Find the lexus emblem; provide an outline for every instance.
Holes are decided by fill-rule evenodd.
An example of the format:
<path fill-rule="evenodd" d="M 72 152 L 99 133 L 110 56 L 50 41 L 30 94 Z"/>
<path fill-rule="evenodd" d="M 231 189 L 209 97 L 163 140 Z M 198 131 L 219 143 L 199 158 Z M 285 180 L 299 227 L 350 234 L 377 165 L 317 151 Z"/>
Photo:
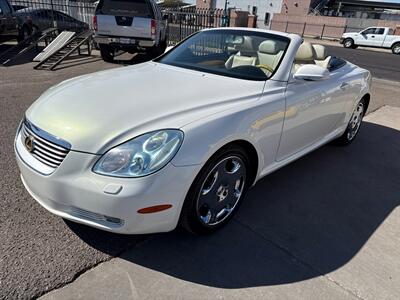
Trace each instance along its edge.
<path fill-rule="evenodd" d="M 25 146 L 27 150 L 31 153 L 32 153 L 34 149 L 34 145 L 33 140 L 34 142 L 34 137 L 32 136 L 27 136 L 24 141 Z"/>

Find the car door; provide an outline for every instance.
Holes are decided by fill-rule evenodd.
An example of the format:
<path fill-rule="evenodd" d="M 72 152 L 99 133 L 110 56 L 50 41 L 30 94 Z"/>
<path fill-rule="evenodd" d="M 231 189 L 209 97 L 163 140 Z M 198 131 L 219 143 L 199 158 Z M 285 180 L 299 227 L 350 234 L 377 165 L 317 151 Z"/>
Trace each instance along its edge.
<path fill-rule="evenodd" d="M 370 46 L 381 47 L 383 43 L 385 35 L 385 28 L 376 28 L 374 33 L 366 35 L 368 36 L 369 44 Z"/>
<path fill-rule="evenodd" d="M 357 39 L 356 44 L 359 45 L 374 46 L 375 34 L 375 33 L 377 29 L 376 27 L 370 27 L 363 31 L 359 34 Z"/>
<path fill-rule="evenodd" d="M 285 116 L 281 139 L 277 154 L 276 160 L 280 161 L 314 144 L 330 134 L 334 129 L 339 120 L 344 117 L 344 108 L 347 101 L 345 90 L 348 84 L 342 80 L 340 73 L 334 73 L 327 79 L 316 81 L 309 81 L 291 78 L 288 83 L 285 95 L 286 101 Z"/>

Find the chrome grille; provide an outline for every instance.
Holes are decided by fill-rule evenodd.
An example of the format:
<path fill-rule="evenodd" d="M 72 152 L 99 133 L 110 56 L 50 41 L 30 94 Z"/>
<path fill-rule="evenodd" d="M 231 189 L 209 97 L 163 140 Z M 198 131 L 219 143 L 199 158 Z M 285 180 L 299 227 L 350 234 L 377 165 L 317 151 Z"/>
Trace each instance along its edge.
<path fill-rule="evenodd" d="M 70 150 L 70 147 L 64 147 L 69 145 L 68 143 L 57 138 L 39 129 L 29 122 L 25 120 L 21 127 L 21 138 L 22 142 L 33 157 L 34 157 L 42 163 L 54 169 L 58 167 L 63 161 Z"/>

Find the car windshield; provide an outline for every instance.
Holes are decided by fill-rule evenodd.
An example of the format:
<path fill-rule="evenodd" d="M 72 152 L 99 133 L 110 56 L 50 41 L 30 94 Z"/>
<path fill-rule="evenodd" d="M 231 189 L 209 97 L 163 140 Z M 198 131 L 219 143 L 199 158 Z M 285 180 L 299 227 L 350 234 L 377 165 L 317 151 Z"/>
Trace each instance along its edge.
<path fill-rule="evenodd" d="M 101 9 L 104 14 L 117 15 L 127 16 L 146 17 L 152 17 L 150 6 L 147 0 L 101 0 L 97 9 Z"/>
<path fill-rule="evenodd" d="M 157 62 L 189 69 L 226 76 L 250 80 L 266 80 L 274 74 L 286 52 L 290 39 L 283 36 L 263 32 L 240 30 L 208 30 L 200 32 L 188 38 L 172 50 L 156 60 Z"/>

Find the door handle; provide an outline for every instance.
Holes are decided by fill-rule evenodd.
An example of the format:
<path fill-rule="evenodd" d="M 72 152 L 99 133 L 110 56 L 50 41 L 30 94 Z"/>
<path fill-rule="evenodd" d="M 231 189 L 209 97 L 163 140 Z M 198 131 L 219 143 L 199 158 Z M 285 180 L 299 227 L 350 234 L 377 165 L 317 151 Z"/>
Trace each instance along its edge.
<path fill-rule="evenodd" d="M 340 86 L 340 89 L 344 90 L 350 85 L 346 82 L 343 82 Z"/>
<path fill-rule="evenodd" d="M 375 38 L 375 36 L 373 35 L 370 37 Z"/>

